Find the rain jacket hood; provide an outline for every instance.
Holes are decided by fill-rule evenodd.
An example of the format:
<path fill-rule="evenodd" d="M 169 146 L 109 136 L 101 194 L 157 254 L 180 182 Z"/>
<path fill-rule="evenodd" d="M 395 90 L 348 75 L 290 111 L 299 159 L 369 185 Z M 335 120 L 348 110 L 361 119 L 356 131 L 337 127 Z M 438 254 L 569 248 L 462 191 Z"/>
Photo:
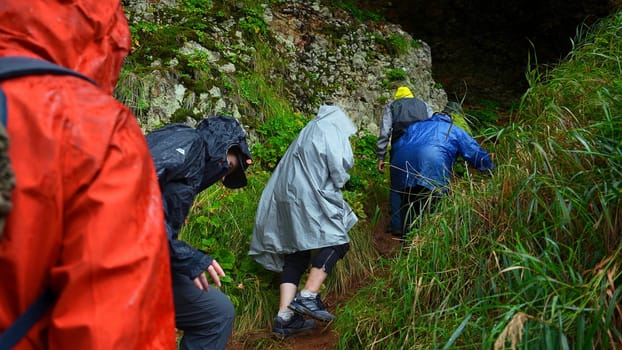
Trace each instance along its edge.
<path fill-rule="evenodd" d="M 414 96 L 409 88 L 404 86 L 399 86 L 401 87 L 398 87 L 394 96 L 394 99 L 409 98 L 413 98 Z"/>
<path fill-rule="evenodd" d="M 0 4 L 0 56 L 25 56 L 43 59 L 74 70 L 96 81 L 107 93 L 111 94 L 117 81 L 123 60 L 130 51 L 130 35 L 127 21 L 119 1 L 83 0 L 75 0 L 70 2 L 57 0 L 41 0 L 25 1 L 3 0 Z"/>
<path fill-rule="evenodd" d="M 228 169 L 227 154 L 230 148 L 236 148 L 241 155 L 243 161 L 241 165 L 245 170 L 248 165 L 246 160 L 251 159 L 251 154 L 246 139 L 246 132 L 234 117 L 215 116 L 205 119 L 195 128 L 179 123 L 168 125 L 152 132 L 147 135 L 147 141 L 155 162 L 157 174 L 161 186 L 171 182 L 183 182 L 191 186 L 197 194 L 218 181 L 226 174 Z"/>
<path fill-rule="evenodd" d="M 197 131 L 202 137 L 207 146 L 207 157 L 212 164 L 208 164 L 208 168 L 216 168 L 215 164 L 222 164 L 223 160 L 226 162 L 226 156 L 229 150 L 233 148 L 237 149 L 240 162 L 240 166 L 236 173 L 227 175 L 222 183 L 227 187 L 232 188 L 240 188 L 246 186 L 247 182 L 244 172 L 248 165 L 247 160 L 251 159 L 251 155 L 249 147 L 246 140 L 246 133 L 239 123 L 234 118 L 220 117 L 204 119 L 197 127 Z M 206 188 L 212 184 L 209 174 L 206 178 L 207 183 L 203 184 Z"/>
<path fill-rule="evenodd" d="M 305 126 L 283 156 L 263 191 L 257 211 L 249 255 L 267 269 L 278 272 L 282 271 L 284 255 L 295 252 L 349 243 L 348 232 L 358 220 L 351 208 L 343 198 L 341 190 L 349 179 L 348 171 L 355 165 L 349 139 L 356 131 L 356 127 L 338 106 L 321 106 L 316 117 Z"/>

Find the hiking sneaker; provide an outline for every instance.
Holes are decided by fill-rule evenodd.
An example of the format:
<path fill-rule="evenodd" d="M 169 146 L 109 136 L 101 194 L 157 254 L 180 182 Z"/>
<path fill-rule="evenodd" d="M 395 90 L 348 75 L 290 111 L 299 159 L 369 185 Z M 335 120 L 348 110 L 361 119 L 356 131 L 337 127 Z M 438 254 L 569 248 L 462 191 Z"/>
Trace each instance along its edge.
<path fill-rule="evenodd" d="M 392 236 L 397 237 L 403 237 L 403 231 L 401 229 L 397 228 L 393 228 L 391 231 Z"/>
<path fill-rule="evenodd" d="M 285 321 L 279 316 L 275 317 L 273 327 L 272 333 L 277 336 L 285 337 L 313 329 L 315 326 L 314 320 L 306 320 L 300 315 L 295 313 L 289 321 Z"/>
<path fill-rule="evenodd" d="M 315 298 L 311 297 L 302 297 L 298 292 L 296 296 L 293 300 L 288 307 L 292 310 L 298 313 L 302 314 L 307 315 L 321 321 L 328 322 L 333 321 L 336 317 L 327 311 L 325 306 L 321 300 L 320 293 Z"/>

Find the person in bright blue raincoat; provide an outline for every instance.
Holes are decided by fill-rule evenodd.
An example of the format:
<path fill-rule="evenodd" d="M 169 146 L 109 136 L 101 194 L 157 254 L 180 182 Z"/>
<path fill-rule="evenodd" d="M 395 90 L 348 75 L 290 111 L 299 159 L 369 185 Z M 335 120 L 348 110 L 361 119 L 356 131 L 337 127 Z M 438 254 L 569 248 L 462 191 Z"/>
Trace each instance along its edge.
<path fill-rule="evenodd" d="M 472 166 L 478 170 L 484 172 L 495 168 L 487 151 L 483 149 L 475 139 L 462 129 L 452 122 L 452 118 L 443 113 L 434 113 L 430 118 L 413 124 L 407 128 L 404 134 L 393 146 L 392 168 L 396 170 L 391 173 L 393 183 L 398 184 L 398 189 L 402 195 L 402 203 L 401 214 L 404 225 L 404 232 L 408 232 L 414 220 L 425 210 L 432 210 L 435 204 L 441 196 L 449 191 L 450 178 L 453 166 L 460 155 Z"/>
<path fill-rule="evenodd" d="M 380 125 L 376 151 L 378 160 L 377 169 L 380 173 L 384 173 L 384 165 L 390 143 L 391 146 L 390 157 L 393 158 L 392 152 L 393 144 L 398 141 L 408 126 L 419 121 L 424 120 L 432 116 L 434 112 L 432 106 L 420 99 L 414 97 L 410 89 L 404 85 L 397 88 L 394 96 L 394 100 L 390 102 L 384 107 Z M 389 214 L 390 220 L 386 231 L 395 236 L 401 236 L 403 233 L 403 222 L 400 217 L 401 200 L 401 196 L 397 188 L 397 184 L 391 182 L 391 187 L 389 199 L 390 209 Z M 389 169 L 390 174 L 393 170 Z"/>
<path fill-rule="evenodd" d="M 273 324 L 273 333 L 280 336 L 288 336 L 314 327 L 314 320 L 304 319 L 301 315 L 307 315 L 319 321 L 332 321 L 335 317 L 326 310 L 319 293 L 320 287 L 338 260 L 342 259 L 348 250 L 350 240 L 348 232 L 358 220 L 352 209 L 344 199 L 341 190 L 350 178 L 348 172 L 354 165 L 353 152 L 348 138 L 356 133 L 356 128 L 342 109 L 336 106 L 320 106 L 317 116 L 304 127 L 281 159 L 264 189 L 258 206 L 249 254 L 255 260 L 269 270 L 281 273 L 279 310 Z M 310 264 L 311 268 L 303 289 L 297 294 L 298 283 Z"/>

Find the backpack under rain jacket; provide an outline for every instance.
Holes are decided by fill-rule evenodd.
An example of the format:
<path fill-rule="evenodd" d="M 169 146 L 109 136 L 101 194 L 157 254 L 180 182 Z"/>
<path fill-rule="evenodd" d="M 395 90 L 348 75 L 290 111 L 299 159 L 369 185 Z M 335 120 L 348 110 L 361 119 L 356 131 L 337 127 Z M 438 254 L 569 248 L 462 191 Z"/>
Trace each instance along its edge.
<path fill-rule="evenodd" d="M 146 136 L 156 168 L 163 197 L 167 231 L 170 246 L 172 270 L 194 279 L 208 268 L 213 259 L 201 251 L 190 246 L 183 241 L 177 239 L 180 228 L 182 227 L 196 196 L 201 192 L 224 177 L 228 170 L 227 153 L 230 148 L 238 147 L 242 155 L 242 166 L 247 167 L 246 160 L 251 158 L 245 131 L 234 118 L 219 116 L 205 119 L 195 128 L 182 124 L 172 124 L 152 132 Z"/>
<path fill-rule="evenodd" d="M 0 82 L 7 98 L 8 116 L 9 152 L 17 183 L 13 193 L 13 206 L 0 245 L 0 333 L 13 323 L 46 288 L 51 288 L 56 297 L 55 303 L 14 349 L 175 349 L 174 313 L 169 260 L 160 192 L 154 168 L 144 136 L 132 112 L 113 98 L 112 93 L 120 72 L 121 65 L 130 48 L 129 28 L 119 1 L 81 0 L 2 0 L 0 6 L 0 56 L 24 56 L 47 60 L 81 73 L 95 81 L 99 87 L 77 77 L 64 75 L 32 75 Z"/>
<path fill-rule="evenodd" d="M 321 106 L 316 117 L 303 128 L 281 159 L 263 191 L 256 214 L 255 224 L 249 252 L 250 256 L 270 271 L 282 272 L 284 255 L 296 252 L 349 243 L 348 232 L 358 220 L 356 216 L 342 195 L 341 189 L 350 178 L 348 172 L 354 165 L 353 155 L 349 139 L 356 131 L 356 127 L 338 106 Z"/>
<path fill-rule="evenodd" d="M 493 168 L 494 166 L 487 152 L 470 135 L 453 123 L 449 116 L 436 112 L 431 118 L 413 124 L 407 128 L 403 136 L 392 147 L 393 156 L 391 160 L 392 170 L 391 175 L 399 186 L 396 190 L 401 190 L 418 185 L 433 190 L 438 188 L 443 192 L 447 192 L 452 168 L 458 156 L 462 156 L 466 161 L 480 171 L 485 171 Z"/>
<path fill-rule="evenodd" d="M 384 160 L 386 155 L 390 140 L 392 146 L 402 136 L 406 128 L 413 123 L 426 119 L 432 116 L 434 112 L 431 106 L 423 100 L 412 97 L 404 97 L 396 100 L 392 101 L 385 106 L 381 118 L 380 130 L 377 142 L 377 149 L 376 151 L 378 160 Z"/>

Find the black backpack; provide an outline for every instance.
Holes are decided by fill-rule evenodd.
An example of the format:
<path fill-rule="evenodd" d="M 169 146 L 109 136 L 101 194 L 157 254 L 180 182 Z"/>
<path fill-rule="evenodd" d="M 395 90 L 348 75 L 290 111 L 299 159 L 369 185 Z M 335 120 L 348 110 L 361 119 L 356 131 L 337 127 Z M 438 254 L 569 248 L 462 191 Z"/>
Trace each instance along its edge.
<path fill-rule="evenodd" d="M 11 193 L 15 185 L 15 178 L 8 155 L 9 139 L 6 131 L 8 120 L 8 109 L 6 95 L 0 86 L 0 215 L 0 240 L 5 226 L 5 218 L 12 208 Z M 26 57 L 10 56 L 0 58 L 0 81 L 30 75 L 52 74 L 57 75 L 72 75 L 88 81 L 95 85 L 98 85 L 89 78 L 79 73 L 64 67 L 43 60 Z M 13 348 L 53 303 L 54 297 L 51 289 L 46 289 L 20 317 L 0 335 L 0 350 Z"/>

